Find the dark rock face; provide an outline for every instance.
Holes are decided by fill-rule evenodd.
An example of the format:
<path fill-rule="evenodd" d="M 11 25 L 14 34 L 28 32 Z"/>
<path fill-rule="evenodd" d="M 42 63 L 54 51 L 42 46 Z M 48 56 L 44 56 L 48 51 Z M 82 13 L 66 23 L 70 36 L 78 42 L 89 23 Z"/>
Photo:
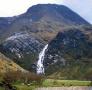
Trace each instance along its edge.
<path fill-rule="evenodd" d="M 45 68 L 47 73 L 53 73 L 57 71 L 59 69 L 63 70 L 62 69 L 62 67 L 65 67 L 63 66 L 67 67 L 67 66 L 71 61 L 72 63 L 73 64 L 78 61 L 79 62 L 92 62 L 92 41 L 91 43 L 88 39 L 88 36 L 81 31 L 77 29 L 73 29 L 72 31 L 72 29 L 67 31 L 61 32 L 59 32 L 55 38 L 49 43 L 48 50 L 47 49 L 44 62 Z M 50 70 L 53 68 L 55 70 Z"/>
<path fill-rule="evenodd" d="M 41 41 L 32 35 L 28 33 L 22 32 L 18 33 L 17 33 L 10 37 L 5 40 L 0 47 L 0 51 L 6 55 L 10 58 L 15 60 L 15 62 L 16 62 L 22 66 L 23 67 L 30 70 L 32 67 L 31 68 L 32 64 L 33 64 L 35 63 L 38 57 L 39 52 L 40 52 L 44 45 Z"/>

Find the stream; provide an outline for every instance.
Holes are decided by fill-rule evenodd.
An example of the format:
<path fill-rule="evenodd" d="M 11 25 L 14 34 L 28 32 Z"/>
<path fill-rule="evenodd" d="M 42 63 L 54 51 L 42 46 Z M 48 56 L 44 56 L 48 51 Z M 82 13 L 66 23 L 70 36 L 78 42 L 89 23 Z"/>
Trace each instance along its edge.
<path fill-rule="evenodd" d="M 43 60 L 44 62 L 45 51 L 46 51 L 48 47 L 48 43 L 47 45 L 45 45 L 41 52 L 39 54 L 39 58 L 37 64 L 37 74 L 44 74 L 45 73 L 44 69 Z"/>

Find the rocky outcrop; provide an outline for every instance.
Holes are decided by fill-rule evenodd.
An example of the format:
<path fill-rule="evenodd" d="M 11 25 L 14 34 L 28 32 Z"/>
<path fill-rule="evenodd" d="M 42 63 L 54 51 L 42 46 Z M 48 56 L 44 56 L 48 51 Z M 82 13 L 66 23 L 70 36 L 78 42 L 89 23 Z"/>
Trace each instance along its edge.
<path fill-rule="evenodd" d="M 0 51 L 10 58 L 14 60 L 15 60 L 15 62 L 19 64 L 21 66 L 27 69 L 31 70 L 32 66 L 32 64 L 34 64 L 38 58 L 38 55 L 42 48 L 43 48 L 44 44 L 45 43 L 41 43 L 43 42 L 41 41 L 32 35 L 26 32 L 19 32 L 21 33 L 17 33 L 8 38 L 4 41 L 0 47 Z"/>
<path fill-rule="evenodd" d="M 59 32 L 55 38 L 49 43 L 48 50 L 46 52 L 44 63 L 45 67 L 45 71 L 49 74 L 54 73 L 59 71 L 60 72 L 62 72 L 61 77 L 62 75 L 62 73 L 67 73 L 69 72 L 66 70 L 72 68 L 70 69 L 72 70 L 73 68 L 76 72 L 82 72 L 81 69 L 83 70 L 84 65 L 86 69 L 85 70 L 84 69 L 85 73 L 86 76 L 86 72 L 90 70 L 91 69 L 92 57 L 92 42 L 90 41 L 89 40 L 88 36 L 83 32 L 81 30 L 75 29 L 70 29 L 70 30 L 62 32 Z M 81 68 L 77 70 L 79 70 L 80 71 L 76 71 L 76 69 L 74 69 L 75 67 L 79 68 L 81 65 Z M 65 72 L 63 72 L 62 71 L 63 71 L 64 68 L 65 70 Z M 75 75 L 76 75 L 74 71 L 72 71 Z M 88 67 L 87 65 L 88 63 Z M 66 74 L 68 75 L 70 74 Z M 77 76 L 76 78 L 78 78 Z M 91 71 L 90 72 L 91 74 Z M 81 78 L 81 75 L 80 76 Z"/>

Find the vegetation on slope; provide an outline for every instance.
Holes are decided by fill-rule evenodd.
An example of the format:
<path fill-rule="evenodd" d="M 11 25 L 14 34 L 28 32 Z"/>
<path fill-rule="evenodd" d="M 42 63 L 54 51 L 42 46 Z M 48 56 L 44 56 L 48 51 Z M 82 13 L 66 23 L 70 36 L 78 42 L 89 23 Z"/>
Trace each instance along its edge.
<path fill-rule="evenodd" d="M 3 54 L 0 53 L 0 74 L 3 73 L 5 73 L 9 71 L 27 71 L 25 70 L 11 60 L 3 55 Z"/>

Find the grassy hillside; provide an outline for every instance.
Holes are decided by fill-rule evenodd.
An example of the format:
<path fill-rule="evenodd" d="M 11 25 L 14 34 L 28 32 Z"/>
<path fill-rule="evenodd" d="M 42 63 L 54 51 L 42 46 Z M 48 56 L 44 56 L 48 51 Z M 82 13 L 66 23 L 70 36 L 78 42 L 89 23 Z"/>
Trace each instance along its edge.
<path fill-rule="evenodd" d="M 71 79 L 75 80 L 73 79 L 84 80 L 92 80 L 92 63 L 90 62 L 80 62 L 82 61 L 78 62 L 79 61 L 75 62 L 71 62 L 70 65 L 68 64 L 65 66 L 61 68 L 60 68 L 56 65 L 57 66 L 53 66 L 55 67 L 54 69 L 52 65 L 50 68 L 53 70 L 51 71 L 55 71 L 55 69 L 57 69 L 59 70 L 54 73 L 48 76 L 49 78 L 53 78 L 56 79 L 54 78 L 59 79 L 66 79 L 67 80 L 68 79 L 73 80 Z"/>
<path fill-rule="evenodd" d="M 25 70 L 15 63 L 11 60 L 6 57 L 2 54 L 0 52 L 0 73 L 4 73 L 8 71 L 15 71 L 20 70 L 21 71 L 25 71 Z"/>

